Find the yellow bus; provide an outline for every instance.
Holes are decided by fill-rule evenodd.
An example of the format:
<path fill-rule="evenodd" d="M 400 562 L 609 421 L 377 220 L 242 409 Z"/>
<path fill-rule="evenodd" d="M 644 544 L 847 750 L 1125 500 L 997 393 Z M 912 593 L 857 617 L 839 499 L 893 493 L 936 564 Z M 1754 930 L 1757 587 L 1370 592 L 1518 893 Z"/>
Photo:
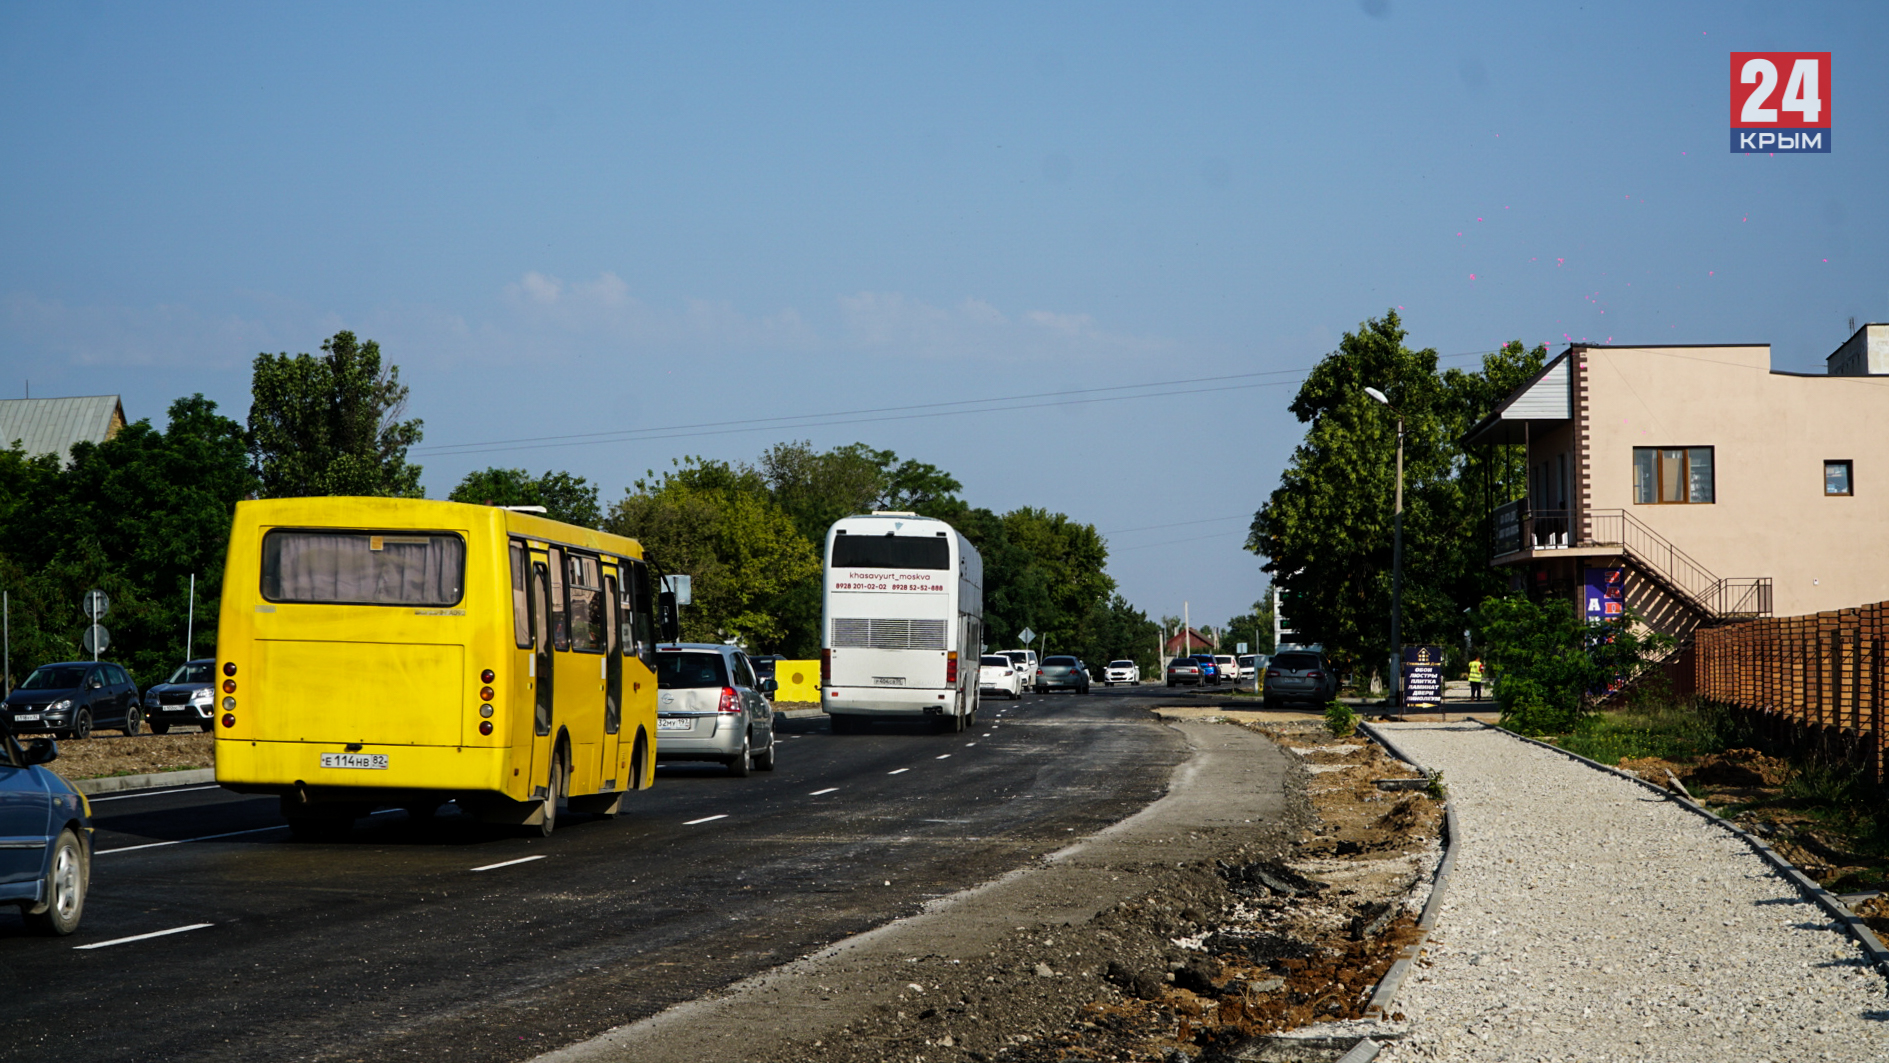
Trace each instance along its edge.
<path fill-rule="evenodd" d="M 398 806 L 423 819 L 449 800 L 480 819 L 552 832 L 561 805 L 574 812 L 614 815 L 625 791 L 653 784 L 657 692 L 653 666 L 657 621 L 649 566 L 637 541 L 501 508 L 430 500 L 320 497 L 239 502 L 226 559 L 217 648 L 216 773 L 219 784 L 237 792 L 280 795 L 284 814 L 298 837 L 336 837 L 375 807 Z"/>

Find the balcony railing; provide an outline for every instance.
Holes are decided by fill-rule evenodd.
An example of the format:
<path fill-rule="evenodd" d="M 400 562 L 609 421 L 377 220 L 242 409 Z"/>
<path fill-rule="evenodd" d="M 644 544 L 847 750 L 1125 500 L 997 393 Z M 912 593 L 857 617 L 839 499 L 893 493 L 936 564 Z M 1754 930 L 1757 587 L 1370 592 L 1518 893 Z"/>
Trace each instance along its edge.
<path fill-rule="evenodd" d="M 1589 510 L 1585 536 L 1570 512 L 1561 510 L 1530 510 L 1525 500 L 1516 500 L 1496 508 L 1491 527 L 1492 555 L 1497 557 L 1526 550 L 1538 551 L 1570 548 L 1617 547 L 1639 570 L 1700 613 L 1717 618 L 1770 615 L 1772 610 L 1772 580 L 1768 577 L 1720 578 L 1625 510 Z"/>

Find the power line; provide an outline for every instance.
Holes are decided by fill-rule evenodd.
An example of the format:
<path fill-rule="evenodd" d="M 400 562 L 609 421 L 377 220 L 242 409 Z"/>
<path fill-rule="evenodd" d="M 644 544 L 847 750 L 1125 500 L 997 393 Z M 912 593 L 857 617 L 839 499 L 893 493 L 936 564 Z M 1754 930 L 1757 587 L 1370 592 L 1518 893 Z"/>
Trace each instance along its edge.
<path fill-rule="evenodd" d="M 1044 401 L 1018 401 L 1015 395 L 818 414 L 781 416 L 564 435 L 414 447 L 413 452 L 448 456 L 731 434 L 792 431 L 809 428 L 985 413 L 999 413 L 1058 406 L 1091 404 L 1282 386 L 1297 382 L 1290 380 L 1235 384 L 1221 382 L 1272 376 L 1309 373 L 1310 369 L 1294 369 L 1066 390 L 1057 398 Z M 1133 391 L 1205 383 L 1219 386 L 1156 391 L 1132 395 L 1100 395 L 1106 392 Z M 1439 360 L 1475 357 L 1492 352 L 1481 351 L 1439 356 Z M 1069 396 L 1099 395 L 1093 399 Z"/>
<path fill-rule="evenodd" d="M 1204 519 L 1115 530 L 1100 533 L 1104 535 L 1111 535 L 1208 523 L 1224 521 L 1250 519 L 1251 513 L 1230 516 Z"/>

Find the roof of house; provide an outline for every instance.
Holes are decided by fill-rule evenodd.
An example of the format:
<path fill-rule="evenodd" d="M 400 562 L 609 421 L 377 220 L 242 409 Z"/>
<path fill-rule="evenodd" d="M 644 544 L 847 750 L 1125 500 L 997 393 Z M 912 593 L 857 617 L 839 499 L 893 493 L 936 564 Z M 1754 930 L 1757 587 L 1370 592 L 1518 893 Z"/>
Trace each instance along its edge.
<path fill-rule="evenodd" d="M 51 454 L 67 459 L 74 444 L 81 441 L 100 443 L 113 437 L 125 424 L 122 404 L 117 394 L 79 397 L 0 400 L 0 448 L 9 448 L 18 440 L 28 455 Z"/>
<path fill-rule="evenodd" d="M 1191 645 L 1198 650 L 1211 650 L 1217 648 L 1216 640 L 1196 629 L 1190 627 L 1182 631 L 1177 631 L 1169 637 L 1166 644 L 1171 653 L 1175 648 L 1183 646 L 1183 634 L 1191 631 Z"/>

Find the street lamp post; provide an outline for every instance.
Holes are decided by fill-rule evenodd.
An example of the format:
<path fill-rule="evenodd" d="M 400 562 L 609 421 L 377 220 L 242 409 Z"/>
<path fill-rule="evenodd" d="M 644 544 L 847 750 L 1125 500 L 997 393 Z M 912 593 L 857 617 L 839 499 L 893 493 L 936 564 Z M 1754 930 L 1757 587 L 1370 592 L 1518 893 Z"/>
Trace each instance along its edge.
<path fill-rule="evenodd" d="M 1404 421 L 1401 414 L 1381 390 L 1366 386 L 1365 391 L 1371 398 L 1390 409 L 1396 416 L 1397 447 L 1396 454 L 1396 481 L 1393 526 L 1393 596 L 1390 638 L 1391 646 L 1390 675 L 1391 704 L 1402 707 L 1401 665 L 1402 547 Z"/>

